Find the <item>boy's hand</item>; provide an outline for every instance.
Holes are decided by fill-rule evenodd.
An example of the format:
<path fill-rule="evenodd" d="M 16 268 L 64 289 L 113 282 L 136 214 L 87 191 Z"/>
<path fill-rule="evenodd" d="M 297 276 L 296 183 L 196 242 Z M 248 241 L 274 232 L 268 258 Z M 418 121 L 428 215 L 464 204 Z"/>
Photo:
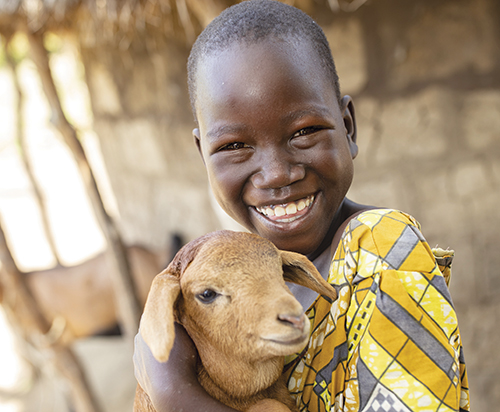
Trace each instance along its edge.
<path fill-rule="evenodd" d="M 135 376 L 138 382 L 151 399 L 158 412 L 169 411 L 162 405 L 166 405 L 166 399 L 170 397 L 171 392 L 175 393 L 180 391 L 183 385 L 182 382 L 191 382 L 194 380 L 197 384 L 196 369 L 197 350 L 189 336 L 181 325 L 175 324 L 175 341 L 170 356 L 169 361 L 162 363 L 158 362 L 153 356 L 148 346 L 143 339 L 139 331 L 135 338 L 135 343 L 133 359 Z"/>
<path fill-rule="evenodd" d="M 264 399 L 253 405 L 248 409 L 244 412 L 292 412 L 287 406 L 280 402 L 276 400 L 272 399 Z"/>
<path fill-rule="evenodd" d="M 135 377 L 142 388 L 148 395 L 157 412 L 190 411 L 217 412 L 237 412 L 209 396 L 199 383 L 197 378 L 196 365 L 198 356 L 196 348 L 189 336 L 181 325 L 175 323 L 175 341 L 168 361 L 164 363 L 158 362 L 153 356 L 149 348 L 142 338 L 139 331 L 135 338 L 135 345 L 133 358 Z"/>

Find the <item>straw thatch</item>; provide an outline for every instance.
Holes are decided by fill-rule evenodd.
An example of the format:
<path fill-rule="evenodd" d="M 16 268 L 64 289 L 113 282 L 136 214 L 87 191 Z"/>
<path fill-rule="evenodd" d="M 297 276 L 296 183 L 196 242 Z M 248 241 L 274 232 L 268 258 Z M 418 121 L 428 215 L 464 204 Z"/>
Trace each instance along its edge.
<path fill-rule="evenodd" d="M 127 46 L 123 41 L 124 35 L 131 35 L 137 32 L 152 30 L 167 35 L 184 36 L 188 42 L 193 40 L 200 29 L 204 27 L 225 8 L 239 1 L 233 0 L 0 0 L 0 33 L 7 34 L 17 30 L 20 25 L 34 31 L 41 29 L 48 30 L 69 30 L 84 36 L 83 41 L 91 44 L 97 42 L 122 42 L 121 47 Z M 369 0 L 287 0 L 286 2 L 310 12 L 314 4 L 324 4 L 334 11 L 354 11 Z"/>

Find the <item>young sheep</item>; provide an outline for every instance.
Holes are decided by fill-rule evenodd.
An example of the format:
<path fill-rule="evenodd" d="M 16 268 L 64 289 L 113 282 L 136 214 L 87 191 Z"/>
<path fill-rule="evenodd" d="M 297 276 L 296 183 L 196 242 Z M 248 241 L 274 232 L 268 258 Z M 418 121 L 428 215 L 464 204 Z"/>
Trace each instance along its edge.
<path fill-rule="evenodd" d="M 220 231 L 211 233 L 184 246 L 167 268 L 154 279 L 141 321 L 141 334 L 157 360 L 163 362 L 167 360 L 174 341 L 174 321 L 182 324 L 196 345 L 200 358 L 198 376 L 200 383 L 210 395 L 228 406 L 241 411 L 297 411 L 296 407 L 281 377 L 285 355 L 302 351 L 309 338 L 309 321 L 302 307 L 287 288 L 285 280 L 310 288 L 328 299 L 336 299 L 336 292 L 321 276 L 311 262 L 304 256 L 296 253 L 278 250 L 271 242 L 256 235 L 240 232 Z M 145 393 L 138 385 L 133 411 L 155 411 Z"/>

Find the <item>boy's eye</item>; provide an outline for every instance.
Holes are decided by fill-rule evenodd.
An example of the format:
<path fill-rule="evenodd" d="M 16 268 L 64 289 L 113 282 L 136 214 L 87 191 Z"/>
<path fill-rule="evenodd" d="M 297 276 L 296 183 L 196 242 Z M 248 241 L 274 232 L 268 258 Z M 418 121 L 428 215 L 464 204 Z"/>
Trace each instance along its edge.
<path fill-rule="evenodd" d="M 314 133 L 322 129 L 320 127 L 312 126 L 310 127 L 308 127 L 301 129 L 293 134 L 293 137 L 297 137 L 304 136 Z"/>
<path fill-rule="evenodd" d="M 220 148 L 219 150 L 223 151 L 224 150 L 236 150 L 241 149 L 248 146 L 241 142 L 235 142 L 226 145 Z"/>

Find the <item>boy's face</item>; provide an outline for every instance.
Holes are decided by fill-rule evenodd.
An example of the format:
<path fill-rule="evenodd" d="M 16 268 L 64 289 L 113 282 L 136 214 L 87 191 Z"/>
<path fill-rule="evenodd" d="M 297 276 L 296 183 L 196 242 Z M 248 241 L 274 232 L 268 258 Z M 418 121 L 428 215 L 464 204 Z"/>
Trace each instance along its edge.
<path fill-rule="evenodd" d="M 319 64 L 317 55 L 305 41 L 294 45 L 288 42 L 267 41 L 251 45 L 235 44 L 226 50 L 214 53 L 200 61 L 197 77 L 196 113 L 199 125 L 194 134 L 206 167 L 211 187 L 218 202 L 229 215 L 248 229 L 272 241 L 278 248 L 308 254 L 316 250 L 325 236 L 337 210 L 341 204 L 352 181 L 353 171 L 352 160 L 358 150 L 353 139 L 355 128 L 349 97 L 340 109 L 333 85 Z"/>

